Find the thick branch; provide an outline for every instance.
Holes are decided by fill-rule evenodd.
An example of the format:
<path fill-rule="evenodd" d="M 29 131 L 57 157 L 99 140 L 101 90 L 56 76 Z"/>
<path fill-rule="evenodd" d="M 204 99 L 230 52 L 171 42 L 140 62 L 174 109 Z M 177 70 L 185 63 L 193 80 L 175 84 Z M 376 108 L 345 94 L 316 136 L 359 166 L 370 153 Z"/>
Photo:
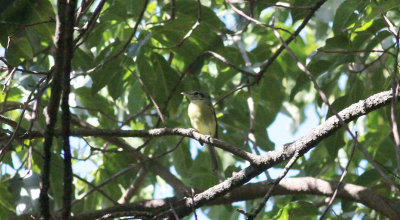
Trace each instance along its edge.
<path fill-rule="evenodd" d="M 70 119 L 71 117 L 69 108 L 70 78 L 71 66 L 73 55 L 73 38 L 74 18 L 77 1 L 75 0 L 70 0 L 65 9 L 65 20 L 66 32 L 64 38 L 65 43 L 65 47 L 63 52 L 65 56 L 63 62 L 63 72 L 62 89 L 63 89 L 61 106 L 62 110 L 62 137 L 64 156 L 64 176 L 63 207 L 63 211 L 62 218 L 68 220 L 71 214 L 71 202 L 73 194 L 73 189 L 72 185 L 73 180 L 72 161 L 71 163 L 72 158 L 69 139 L 70 137 Z M 65 4 L 60 2 L 57 4 Z"/>
<path fill-rule="evenodd" d="M 337 198 L 348 201 L 360 203 L 392 219 L 398 219 L 400 216 L 400 204 L 392 200 L 386 198 L 362 186 L 351 184 L 343 184 L 338 191 Z M 306 195 L 331 196 L 338 182 L 328 181 L 310 177 L 301 177 L 299 178 L 288 178 L 282 179 L 280 183 L 276 186 L 272 194 L 275 196 L 286 195 Z M 133 210 L 147 212 L 155 214 L 161 212 L 169 210 L 171 204 L 175 207 L 184 204 L 175 197 L 158 200 L 150 200 L 115 206 L 101 210 L 92 211 L 75 215 L 72 219 L 76 220 L 83 219 L 97 219 L 108 214 Z M 257 183 L 250 183 L 234 190 L 230 193 L 207 204 L 207 206 L 229 204 L 239 201 L 252 200 L 262 197 L 271 187 L 271 180 Z M 28 214 L 10 218 L 16 220 L 27 219 L 32 215 Z"/>
<path fill-rule="evenodd" d="M 239 157 L 252 163 L 257 163 L 259 156 L 249 153 L 238 148 L 230 145 L 220 140 L 211 138 L 207 135 L 203 135 L 197 132 L 192 129 L 176 128 L 161 128 L 146 130 L 107 130 L 103 129 L 89 128 L 90 129 L 75 130 L 71 131 L 71 136 L 83 137 L 87 136 L 102 137 L 152 137 L 167 136 L 178 135 L 183 136 L 190 137 L 205 143 L 214 145 Z M 44 136 L 38 132 L 31 132 L 29 138 L 36 138 Z M 28 134 L 25 134 L 19 137 L 22 138 L 28 138 Z M 130 148 L 124 148 L 128 151 L 134 151 L 134 149 Z M 60 132 L 56 131 L 55 134 L 60 136 Z"/>
<path fill-rule="evenodd" d="M 66 62 L 65 49 L 68 38 L 68 30 L 71 29 L 67 27 L 66 18 L 67 17 L 66 2 L 58 1 L 57 4 L 57 21 L 55 39 L 55 46 L 56 50 L 55 55 L 55 70 L 53 74 L 53 81 L 51 85 L 51 95 L 47 109 L 46 126 L 44 146 L 44 159 L 41 180 L 41 188 L 39 200 L 40 201 L 41 219 L 50 219 L 50 208 L 48 192 L 50 188 L 50 170 L 51 150 L 54 132 L 54 128 L 57 120 L 57 115 L 60 101 L 62 77 L 64 70 L 64 65 Z"/>

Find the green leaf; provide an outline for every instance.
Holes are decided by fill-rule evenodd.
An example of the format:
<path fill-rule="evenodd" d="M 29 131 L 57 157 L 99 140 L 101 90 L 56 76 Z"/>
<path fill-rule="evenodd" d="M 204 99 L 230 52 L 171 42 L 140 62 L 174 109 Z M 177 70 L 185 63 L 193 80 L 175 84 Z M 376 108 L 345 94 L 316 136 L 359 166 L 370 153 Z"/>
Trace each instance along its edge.
<path fill-rule="evenodd" d="M 364 18 L 367 20 L 377 18 L 381 18 L 381 10 L 385 13 L 399 7 L 400 6 L 400 2 L 396 0 L 381 0 L 376 3 L 378 4 L 369 4 L 366 8 L 367 14 L 368 16 Z"/>
<path fill-rule="evenodd" d="M 115 122 L 113 119 L 115 116 L 113 108 L 114 105 L 111 103 L 104 97 L 98 94 L 92 94 L 91 89 L 87 87 L 82 87 L 75 90 L 75 93 L 82 104 L 82 105 L 87 108 L 87 109 L 91 115 L 99 117 L 100 123 L 101 124 L 102 124 L 106 127 L 111 127 L 115 126 Z"/>
<path fill-rule="evenodd" d="M 130 87 L 126 88 L 129 90 L 128 99 L 128 106 L 127 106 L 130 113 L 131 114 L 138 112 L 141 108 L 141 107 L 145 105 L 146 101 L 146 95 L 143 91 L 138 81 L 133 79 L 133 77 L 131 77 L 131 79 L 129 81 Z"/>
<path fill-rule="evenodd" d="M 211 207 L 207 214 L 207 216 L 211 219 L 218 219 L 231 220 L 235 220 L 240 218 L 241 214 L 233 209 L 229 207 L 219 205 L 221 206 L 215 206 Z M 239 208 L 241 207 L 236 207 Z"/>
<path fill-rule="evenodd" d="M 222 130 L 227 130 L 226 134 L 220 131 L 220 138 L 229 142 L 235 145 L 238 145 L 238 143 L 243 143 L 245 139 L 246 135 L 246 131 L 236 128 L 249 128 L 249 121 L 247 117 L 249 113 L 247 106 L 242 103 L 246 103 L 247 96 L 244 92 L 240 92 L 229 99 L 225 100 L 225 104 L 226 108 L 223 112 L 223 116 L 218 118 L 218 124 Z"/>
<path fill-rule="evenodd" d="M 355 182 L 355 184 L 368 187 L 368 186 L 372 186 L 376 185 L 376 184 L 381 178 L 377 172 L 375 171 L 377 170 L 367 170 L 360 175 Z"/>
<path fill-rule="evenodd" d="M 344 135 L 345 131 L 342 129 L 337 130 L 332 136 L 329 137 L 324 140 L 323 144 L 326 148 L 328 152 L 327 156 L 333 161 L 338 155 L 338 150 L 341 148 L 345 147 L 346 142 L 345 144 Z"/>
<path fill-rule="evenodd" d="M 126 0 L 122 1 L 107 1 L 105 7 L 104 5 L 103 11 L 101 14 L 100 18 L 106 20 L 113 20 L 117 19 L 119 21 L 125 21 L 123 20 L 134 18 L 136 23 L 136 20 L 144 6 L 145 0 Z"/>
<path fill-rule="evenodd" d="M 96 59 L 96 63 L 98 66 L 101 63 L 100 69 L 90 74 L 90 76 L 93 82 L 92 89 L 92 93 L 95 94 L 103 88 L 108 85 L 112 86 L 110 84 L 115 77 L 117 77 L 114 82 L 118 82 L 118 78 L 120 81 L 125 71 L 123 68 L 124 64 L 124 60 L 122 56 L 114 57 L 115 54 L 111 52 L 114 49 L 119 45 L 119 42 L 115 42 L 115 43 L 106 48 L 107 49 L 102 50 L 100 55 Z M 100 59 L 108 60 L 104 63 Z M 100 62 L 99 64 L 97 62 Z"/>
<path fill-rule="evenodd" d="M 211 170 L 210 160 L 210 156 L 208 151 L 204 152 L 200 151 L 199 150 L 197 156 L 193 162 L 193 166 L 192 164 L 191 169 L 189 172 L 191 173 L 190 178 L 190 185 L 192 185 L 197 188 L 208 188 L 218 183 L 218 179 L 216 173 Z"/>
<path fill-rule="evenodd" d="M 304 172 L 311 176 L 314 176 L 321 175 L 321 171 L 326 171 L 326 168 L 332 165 L 333 161 L 329 158 L 329 155 L 328 148 L 318 147 L 312 150 L 311 153 L 310 157 L 305 164 L 303 170 L 302 168 L 302 172 Z"/>
<path fill-rule="evenodd" d="M 193 165 L 193 161 L 191 157 L 189 141 L 183 141 L 179 147 L 172 153 L 172 163 L 179 175 L 180 174 L 185 179 L 189 179 L 191 172 L 190 172 Z M 180 158 L 178 159 L 175 158 Z"/>
<path fill-rule="evenodd" d="M 196 2 L 189 0 L 181 0 L 179 4 L 176 4 L 177 14 L 179 20 L 181 15 L 183 20 L 184 19 L 191 18 L 191 20 L 195 20 L 198 18 L 198 14 L 199 10 L 197 2 Z M 201 7 L 201 23 L 203 23 L 208 26 L 207 27 L 211 28 L 212 31 L 225 28 L 225 26 L 218 17 L 214 11 L 210 8 L 203 5 Z M 168 4 L 167 9 L 169 6 Z"/>
<path fill-rule="evenodd" d="M 15 214 L 16 201 L 16 197 L 12 195 L 12 190 L 9 190 L 13 187 L 16 188 L 16 185 L 12 184 L 4 184 L 4 182 L 3 181 L 1 185 L 0 183 L 0 194 L 2 195 L 0 198 L 0 216 L 3 218 L 14 216 L 16 213 Z"/>
<path fill-rule="evenodd" d="M 156 53 L 151 53 L 150 56 L 142 53 L 138 57 L 136 62 L 137 64 L 137 70 L 141 78 L 149 91 L 150 95 L 154 98 L 158 105 L 162 105 L 166 101 L 168 96 L 172 90 L 176 81 L 179 77 L 175 70 L 171 68 L 165 59 L 160 55 Z"/>
<path fill-rule="evenodd" d="M 5 54 L 6 58 L 11 65 L 18 65 L 20 62 L 30 58 L 33 55 L 33 51 L 28 39 L 24 37 L 16 37 L 14 38 L 13 38 L 8 49 Z"/>
<path fill-rule="evenodd" d="M 94 59 L 93 54 L 89 51 L 84 50 L 80 48 L 78 48 L 74 50 L 74 54 L 73 58 L 72 63 L 73 68 L 76 69 L 83 71 L 89 70 L 89 69 L 93 68 L 94 64 Z M 96 74 L 96 71 L 95 73 L 92 74 Z"/>
<path fill-rule="evenodd" d="M 348 35 L 341 33 L 340 34 L 336 34 L 334 37 L 327 39 L 324 47 L 323 48 L 323 49 L 328 50 L 341 50 L 339 49 L 346 50 L 350 50 L 351 48 L 350 40 Z"/>
<path fill-rule="evenodd" d="M 282 208 L 278 216 L 275 217 L 278 219 L 283 220 L 295 218 L 296 219 L 317 219 L 316 215 L 320 214 L 317 207 L 316 207 L 311 203 L 303 201 L 299 201 L 295 202 L 291 202 Z"/>
<path fill-rule="evenodd" d="M 306 10 L 298 10 L 294 9 L 290 11 L 293 18 L 293 23 L 299 20 L 304 18 L 309 12 Z M 292 4 L 290 4 L 296 7 L 301 6 L 309 6 L 316 2 L 312 0 L 291 0 Z"/>
<path fill-rule="evenodd" d="M 305 74 L 300 74 L 296 80 L 296 83 L 292 90 L 291 90 L 289 98 L 290 101 L 293 101 L 295 97 L 301 90 L 309 88 L 309 86 L 311 83 L 308 76 Z"/>
<path fill-rule="evenodd" d="M 125 89 L 124 86 L 123 76 L 122 72 L 120 73 L 114 74 L 109 82 L 108 84 L 107 82 L 107 88 L 109 92 L 109 93 L 114 100 L 118 99 L 123 93 L 124 89 Z"/>
<path fill-rule="evenodd" d="M 256 131 L 255 135 L 257 140 L 263 143 L 260 147 L 265 148 L 263 149 L 271 150 L 274 145 L 268 138 L 267 134 L 266 129 L 274 120 L 277 114 L 280 110 L 284 99 L 284 92 L 282 82 L 283 75 L 282 74 L 283 72 L 280 66 L 275 63 L 270 67 L 270 71 L 266 74 L 264 76 L 261 82 L 261 87 L 254 90 L 255 116 Z"/>
<path fill-rule="evenodd" d="M 357 15 L 355 11 L 357 10 L 360 11 L 365 7 L 366 3 L 365 1 L 351 0 L 345 0 L 339 7 L 336 12 L 333 24 L 333 31 L 335 35 L 340 34 L 344 31 L 349 27 L 355 23 L 359 17 Z"/>
<path fill-rule="evenodd" d="M 208 8 L 202 6 L 202 19 L 199 25 L 192 31 L 191 30 L 197 21 L 197 3 L 192 1 L 181 1 L 177 6 L 177 19 L 171 21 L 161 26 L 156 26 L 152 29 L 153 37 L 156 41 L 154 42 L 156 46 L 169 47 L 186 62 L 191 62 L 202 52 L 206 50 L 215 50 L 223 45 L 221 37 L 217 35 L 218 31 L 223 27 L 222 22 L 216 17 L 215 13 Z M 185 40 L 183 40 L 188 33 L 191 32 L 190 36 Z"/>

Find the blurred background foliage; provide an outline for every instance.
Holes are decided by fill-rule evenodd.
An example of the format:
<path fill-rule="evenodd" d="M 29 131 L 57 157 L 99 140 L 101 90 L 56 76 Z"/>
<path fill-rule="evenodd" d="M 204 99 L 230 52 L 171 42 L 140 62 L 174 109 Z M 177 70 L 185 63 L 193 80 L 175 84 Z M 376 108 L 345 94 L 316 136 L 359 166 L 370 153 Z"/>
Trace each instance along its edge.
<path fill-rule="evenodd" d="M 305 109 L 310 106 L 315 109 L 321 121 L 333 114 L 320 99 L 308 77 L 300 69 L 285 50 L 281 53 L 263 75 L 259 82 L 231 93 L 237 87 L 254 82 L 257 78 L 244 74 L 206 51 L 218 53 L 233 65 L 257 74 L 282 44 L 274 35 L 271 28 L 256 24 L 239 15 L 223 0 L 201 0 L 201 8 L 196 0 L 138 0 L 86 1 L 79 1 L 80 10 L 74 35 L 77 40 L 72 63 L 70 104 L 73 117 L 72 129 L 94 127 L 104 129 L 149 129 L 159 127 L 191 127 L 187 117 L 187 102 L 179 92 L 200 88 L 209 92 L 215 101 L 224 96 L 215 107 L 218 116 L 220 139 L 249 152 L 259 151 L 263 154 L 278 147 L 271 141 L 266 129 L 273 123 L 279 112 L 291 118 L 290 128 L 295 133 L 306 118 Z M 397 29 L 400 22 L 400 0 L 363 1 L 353 0 L 327 0 L 315 14 L 296 39 L 290 43 L 290 47 L 316 78 L 335 110 L 340 110 L 361 99 L 390 88 L 394 64 L 395 41 L 381 15 L 382 10 Z M 55 1 L 43 0 L 0 0 L 0 30 L 1 79 L 3 92 L 0 97 L 2 115 L 18 123 L 25 102 L 27 107 L 21 120 L 20 130 L 45 131 L 44 109 L 47 105 L 50 93 L 46 76 L 54 64 Z M 38 187 L 38 178 L 42 165 L 42 139 L 13 140 L 11 151 L 6 154 L 1 163 L 0 206 L 0 218 L 38 210 L 34 194 Z M 145 157 L 157 157 L 157 161 L 172 172 L 189 187 L 205 189 L 219 182 L 210 170 L 208 153 L 200 150 L 193 156 L 194 143 L 185 138 L 173 152 L 164 154 L 176 146 L 180 137 L 151 138 L 123 138 L 133 149 L 147 143 L 140 151 Z M 132 164 L 139 164 L 139 160 L 133 158 L 117 145 L 104 138 L 72 138 L 74 172 L 96 186 Z M 311 10 L 317 0 L 235 1 L 234 6 L 265 24 L 275 26 L 284 39 L 291 36 Z M 344 130 L 339 130 L 296 163 L 294 169 L 299 171 L 297 176 L 309 176 L 331 180 L 338 180 L 353 143 Z M 398 182 L 394 174 L 399 173 L 391 133 L 389 108 L 382 108 L 352 123 L 350 127 L 359 131 L 359 139 L 378 162 L 382 165 L 389 176 Z M 394 196 L 361 152 L 356 151 L 345 182 L 366 186 L 389 198 Z M 317 216 L 321 197 L 288 195 L 275 198 L 270 210 L 263 218 L 282 218 L 286 215 L 300 215 L 296 210 L 307 209 L 303 216 Z M 51 198 L 53 209 L 62 208 L 62 160 L 61 141 L 57 140 L 53 149 L 51 177 Z M 117 201 L 136 178 L 140 169 L 134 168 L 100 188 Z M 113 202 L 96 191 L 74 204 L 73 213 L 113 206 Z M 167 183 L 149 171 L 140 186 L 140 190 L 128 201 L 133 202 L 154 198 L 156 186 Z M 337 201 L 340 212 L 335 213 L 337 218 L 348 218 L 349 213 L 358 214 L 367 219 L 377 218 L 378 214 L 361 205 Z M 225 177 L 229 177 L 245 162 L 219 149 Z M 235 219 L 239 216 L 230 205 L 224 208 L 208 208 L 208 216 L 212 219 Z M 75 199 L 81 198 L 92 187 L 81 179 L 75 178 Z M 10 137 L 16 126 L 1 121 L 1 136 Z M 150 98 L 154 99 L 166 119 L 166 124 L 162 123 Z M 250 120 L 249 99 L 254 101 L 255 120 Z M 248 210 L 258 202 L 250 201 L 244 205 Z M 91 19 L 98 11 L 100 16 L 91 23 Z M 249 133 L 253 133 L 255 137 L 249 141 Z M 132 32 L 138 22 L 137 32 Z M 28 177 L 21 179 L 30 170 Z"/>

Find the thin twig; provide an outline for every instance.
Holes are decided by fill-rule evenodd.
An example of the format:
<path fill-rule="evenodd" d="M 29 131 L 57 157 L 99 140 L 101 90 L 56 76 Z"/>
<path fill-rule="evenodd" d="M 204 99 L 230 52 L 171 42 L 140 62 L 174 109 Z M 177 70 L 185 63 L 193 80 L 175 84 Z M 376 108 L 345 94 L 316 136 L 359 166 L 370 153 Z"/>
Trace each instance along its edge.
<path fill-rule="evenodd" d="M 107 199 L 111 202 L 116 205 L 119 203 L 117 202 L 101 189 L 92 183 L 83 178 L 76 174 L 73 174 L 74 177 L 80 180 L 101 194 Z M 37 154 L 39 157 L 44 158 L 44 156 L 37 150 L 33 148 L 32 149 L 33 153 Z M 53 161 L 50 163 L 56 168 L 61 170 L 62 168 L 60 165 Z"/>
<path fill-rule="evenodd" d="M 28 154 L 28 165 L 27 170 L 28 170 L 25 176 L 26 176 L 31 172 L 32 166 L 33 157 L 32 156 L 33 147 L 31 141 L 29 141 Z"/>
<path fill-rule="evenodd" d="M 12 38 L 18 34 L 18 33 L 26 28 L 38 25 L 50 23 L 54 23 L 54 19 L 52 18 L 49 19 L 49 20 L 34 22 L 35 23 L 25 24 L 14 23 L 12 22 L 3 21 L 0 23 L 7 24 L 17 25 L 17 29 L 12 33 L 8 36 L 8 40 L 6 50 L 8 50 L 10 46 Z"/>
<path fill-rule="evenodd" d="M 47 72 L 36 71 L 23 69 L 19 68 L 15 68 L 17 72 L 21 72 L 35 75 L 47 75 Z M 2 70 L 3 68 L 4 70 L 4 67 L 0 67 L 1 72 Z"/>
<path fill-rule="evenodd" d="M 104 5 L 107 0 L 101 0 L 98 4 L 98 5 L 94 11 L 93 14 L 89 20 L 82 29 L 84 30 L 74 39 L 74 41 L 75 47 L 79 47 L 79 45 L 83 43 L 89 34 L 90 32 L 94 27 L 102 9 Z M 78 13 L 76 18 L 77 22 L 77 25 L 80 18 L 83 14 L 84 13 L 82 10 L 82 13 Z M 83 10 L 88 10 L 93 1 L 92 2 Z M 80 39 L 83 39 L 80 43 L 79 42 Z"/>
<path fill-rule="evenodd" d="M 334 192 L 333 193 L 328 203 L 328 205 L 323 214 L 321 215 L 320 220 L 326 219 L 325 218 L 330 209 L 333 204 L 333 200 L 334 201 L 341 186 L 343 182 L 345 176 L 347 175 L 350 164 L 352 160 L 357 142 L 356 140 L 358 138 L 358 134 L 356 131 L 355 136 L 356 134 L 356 139 L 354 140 L 353 141 L 353 145 L 351 151 L 350 156 L 348 160 L 347 164 L 338 182 Z"/>
<path fill-rule="evenodd" d="M 103 115 L 107 118 L 115 122 L 119 123 L 121 122 L 116 119 L 115 119 L 114 115 L 107 114 L 103 109 L 99 108 L 84 107 L 80 106 L 70 106 L 70 108 L 82 109 L 87 111 L 89 112 L 91 111 L 101 113 Z"/>
<path fill-rule="evenodd" d="M 23 28 L 30 27 L 42 24 L 53 23 L 55 22 L 53 18 L 48 19 L 50 20 L 41 21 L 25 24 L 21 24 L 17 22 L 1 21 L 0 20 L 0 24 L 17 25 L 18 28 Z"/>
<path fill-rule="evenodd" d="M 248 71 L 241 68 L 235 65 L 226 59 L 226 58 L 219 54 L 215 52 L 211 51 L 205 51 L 204 54 L 211 54 L 211 55 L 225 64 L 242 73 L 256 78 L 257 74 L 252 71 Z M 247 67 L 250 68 L 250 66 Z"/>
<path fill-rule="evenodd" d="M 128 124 L 129 122 L 134 120 L 139 116 L 148 110 L 151 106 L 151 104 L 148 104 L 146 105 L 140 110 L 126 119 L 127 120 L 123 121 L 119 127 L 120 128 L 124 127 L 123 126 Z"/>
<path fill-rule="evenodd" d="M 312 6 L 289 6 L 284 3 L 279 2 L 275 4 L 269 3 L 263 3 L 269 6 L 288 9 L 303 10 L 309 10 L 313 8 Z"/>
<path fill-rule="evenodd" d="M 16 69 L 15 67 L 13 68 L 12 69 L 9 74 L 9 76 L 6 80 L 3 87 L 2 93 L 3 95 L 6 89 L 7 88 L 8 88 L 7 84 L 9 83 L 14 75 L 15 71 L 16 73 Z"/>
<path fill-rule="evenodd" d="M 258 155 L 262 155 L 261 154 L 258 148 L 259 148 L 257 141 L 255 137 L 256 123 L 256 118 L 255 105 L 252 91 L 252 87 L 248 87 L 248 94 L 249 96 L 247 100 L 247 103 L 249 111 L 249 129 L 248 133 L 246 137 L 245 145 L 249 145 L 249 142 L 253 144 L 253 148 L 254 152 Z M 234 36 L 234 40 L 237 44 L 243 59 L 245 63 L 246 68 L 250 68 L 252 66 L 251 62 L 241 38 L 237 36 Z M 268 170 L 265 170 L 264 174 L 266 175 L 267 179 L 268 180 L 272 179 L 271 178 L 268 172 Z M 249 79 L 247 77 L 247 83 L 249 83 Z"/>
<path fill-rule="evenodd" d="M 213 106 L 216 106 L 217 105 L 223 100 L 234 93 L 235 92 L 242 89 L 253 85 L 255 83 L 250 83 L 252 82 L 244 84 L 243 84 L 235 87 L 231 90 L 221 97 L 215 102 L 214 101 Z"/>
<path fill-rule="evenodd" d="M 314 6 L 310 9 L 310 13 L 306 16 L 300 25 L 296 30 L 290 37 L 285 40 L 285 44 L 289 45 L 299 34 L 304 28 L 308 23 L 312 17 L 313 17 L 315 12 L 327 1 L 325 0 L 318 0 L 320 1 L 316 2 Z M 282 52 L 285 48 L 286 47 L 282 44 L 278 49 L 261 67 L 260 71 L 258 72 L 258 76 L 256 82 L 257 83 L 260 81 L 263 75 Z"/>
<path fill-rule="evenodd" d="M 381 64 L 385 62 L 383 61 L 382 63 L 381 59 L 383 58 L 387 58 L 389 56 L 385 55 L 388 53 L 382 53 L 378 58 L 374 60 L 369 63 L 363 65 L 363 68 L 359 70 L 353 70 L 355 69 L 353 66 L 353 69 L 349 69 L 350 72 L 353 73 L 361 73 L 367 69 L 374 66 L 376 64 L 374 63 L 380 62 Z M 386 50 L 390 49 L 390 47 L 386 49 Z"/>
<path fill-rule="evenodd" d="M 200 0 L 197 0 L 197 19 L 195 23 L 193 25 L 181 40 L 173 46 L 169 47 L 155 47 L 158 49 L 171 49 L 182 46 L 183 44 L 192 34 L 200 25 L 202 14 L 201 4 Z M 172 7 L 175 8 L 175 5 Z M 175 3 L 175 1 L 172 2 Z"/>
<path fill-rule="evenodd" d="M 76 14 L 75 23 L 75 24 L 79 24 L 79 22 L 83 15 L 89 10 L 92 5 L 94 1 L 95 0 L 82 0 L 81 5 L 78 10 Z M 99 5 L 101 4 L 100 2 Z"/>
<path fill-rule="evenodd" d="M 318 52 L 329 53 L 336 53 L 345 54 L 362 53 L 388 53 L 392 55 L 394 55 L 394 54 L 387 50 L 362 50 L 364 49 L 356 50 L 328 50 L 320 48 L 319 50 L 318 48 Z"/>
<path fill-rule="evenodd" d="M 3 157 L 4 157 L 7 150 L 9 148 L 16 137 L 16 134 L 19 133 L 19 128 L 20 130 L 21 125 L 25 112 L 28 107 L 29 102 L 30 103 L 32 95 L 33 95 L 35 90 L 39 88 L 41 84 L 47 77 L 48 76 L 41 78 L 27 98 L 26 102 L 24 104 L 23 108 L 16 126 L 12 135 L 6 144 L 1 147 L 0 152 L 0 161 L 2 161 Z"/>
<path fill-rule="evenodd" d="M 284 169 L 281 173 L 279 177 L 275 180 L 273 181 L 273 185 L 271 186 L 266 194 L 263 199 L 256 208 L 254 208 L 252 212 L 246 216 L 248 220 L 251 220 L 255 218 L 262 209 L 263 209 L 271 195 L 271 194 L 274 189 L 279 183 L 286 175 L 290 169 L 301 155 L 297 150 L 290 160 L 287 164 Z"/>
<path fill-rule="evenodd" d="M 160 118 L 164 125 L 165 127 L 166 125 L 166 121 L 160 109 L 159 105 L 158 105 L 148 89 L 142 80 L 137 74 L 136 72 L 131 70 L 128 66 L 125 66 L 125 68 L 129 70 L 136 79 L 137 79 L 143 90 L 151 101 L 154 106 L 155 107 L 158 114 Z"/>
<path fill-rule="evenodd" d="M 165 152 L 159 155 L 154 156 L 152 159 L 158 159 L 174 151 L 178 148 L 182 141 L 183 141 L 184 137 L 181 137 L 176 145 L 172 149 L 168 150 Z"/>
<path fill-rule="evenodd" d="M 234 6 L 229 0 L 225 0 L 225 1 L 233 10 L 234 11 L 241 16 L 250 21 L 258 25 L 273 29 L 274 30 L 281 30 L 290 34 L 294 34 L 290 32 L 290 31 L 283 28 L 276 27 L 272 25 L 265 24 L 258 20 L 250 16 L 249 16 L 245 13 L 239 9 Z"/>
<path fill-rule="evenodd" d="M 377 0 L 375 0 L 375 2 L 377 5 L 380 11 L 382 17 L 386 24 L 388 31 L 397 39 L 399 36 L 394 27 L 394 26 L 390 20 L 386 17 L 384 12 Z"/>
<path fill-rule="evenodd" d="M 131 42 L 136 33 L 140 23 L 143 17 L 149 2 L 149 0 L 145 0 L 144 6 L 143 7 L 136 22 L 131 34 L 128 39 L 120 50 L 119 50 L 111 56 L 103 61 L 103 62 L 99 64 L 95 67 L 87 71 L 86 70 L 86 74 L 89 74 L 99 69 L 111 61 L 116 58 L 124 52 Z"/>
<path fill-rule="evenodd" d="M 396 118 L 396 106 L 398 101 L 397 96 L 398 91 L 399 93 L 399 88 L 398 73 L 399 75 L 398 66 L 399 45 L 399 38 L 400 37 L 396 37 L 396 56 L 394 56 L 394 70 L 392 76 L 392 90 L 395 95 L 392 101 L 391 108 L 391 112 L 392 132 L 395 143 L 395 150 L 397 158 L 397 170 L 400 171 L 400 139 L 398 126 Z M 400 27 L 398 31 L 398 36 L 399 36 L 400 31 Z"/>
<path fill-rule="evenodd" d="M 137 164 L 132 164 L 114 174 L 110 177 L 103 181 L 95 187 L 100 188 L 103 186 L 116 179 L 120 176 L 135 168 L 138 168 L 139 165 Z M 94 189 L 96 188 L 92 188 L 90 189 L 78 197 L 81 197 L 71 202 L 71 206 L 72 206 L 76 205 L 79 201 L 83 201 L 82 200 L 96 190 Z"/>
<path fill-rule="evenodd" d="M 136 175 L 136 177 L 132 183 L 124 193 L 118 201 L 118 203 L 122 204 L 126 204 L 129 203 L 130 200 L 138 191 L 141 185 L 147 174 L 147 172 L 144 168 L 140 168 L 140 169 Z"/>
<path fill-rule="evenodd" d="M 115 205 L 118 205 L 118 202 L 106 193 L 100 188 L 102 186 L 97 186 L 94 184 L 90 182 L 76 174 L 73 174 L 73 176 L 86 184 L 92 188 L 93 190 L 98 192 L 111 202 Z"/>
<path fill-rule="evenodd" d="M 387 26 L 387 28 L 392 34 L 395 38 L 396 41 L 395 46 L 395 54 L 392 54 L 392 55 L 394 59 L 392 79 L 392 91 L 395 95 L 392 100 L 391 107 L 391 121 L 393 138 L 395 143 L 395 148 L 397 163 L 397 167 L 398 173 L 400 170 L 400 138 L 398 126 L 396 116 L 396 106 L 398 101 L 397 96 L 397 95 L 399 91 L 399 87 L 398 74 L 399 74 L 398 67 L 399 49 L 400 27 L 398 28 L 397 33 L 397 35 L 395 31 L 394 33 L 394 27 L 392 23 L 390 21 L 385 15 L 382 9 L 378 3 L 376 2 L 383 18 Z"/>
<path fill-rule="evenodd" d="M 255 153 L 260 156 L 261 154 L 259 150 L 259 145 L 258 147 L 257 141 L 255 136 L 256 126 L 256 122 L 255 108 L 253 96 L 252 89 L 250 86 L 248 89 L 249 97 L 247 100 L 248 110 L 249 108 L 249 119 L 250 117 L 249 125 L 249 129 L 245 144 L 250 146 L 249 142 L 252 143 L 253 146 L 252 147 Z M 270 180 L 271 178 L 268 172 L 266 169 L 264 173 L 267 178 L 267 180 Z"/>
<path fill-rule="evenodd" d="M 168 203 L 171 209 L 175 219 L 178 220 L 180 219 L 173 206 L 170 200 L 168 200 Z"/>

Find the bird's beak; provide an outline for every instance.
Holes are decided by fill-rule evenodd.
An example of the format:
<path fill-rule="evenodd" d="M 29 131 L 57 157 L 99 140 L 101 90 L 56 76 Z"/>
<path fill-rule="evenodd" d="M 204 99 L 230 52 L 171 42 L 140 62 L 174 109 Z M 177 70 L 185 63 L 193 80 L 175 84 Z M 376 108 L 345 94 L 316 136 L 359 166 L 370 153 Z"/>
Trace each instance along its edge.
<path fill-rule="evenodd" d="M 186 96 L 186 99 L 190 100 L 190 96 L 191 97 L 189 93 L 187 92 L 181 92 L 180 94 L 184 96 L 185 98 Z"/>

